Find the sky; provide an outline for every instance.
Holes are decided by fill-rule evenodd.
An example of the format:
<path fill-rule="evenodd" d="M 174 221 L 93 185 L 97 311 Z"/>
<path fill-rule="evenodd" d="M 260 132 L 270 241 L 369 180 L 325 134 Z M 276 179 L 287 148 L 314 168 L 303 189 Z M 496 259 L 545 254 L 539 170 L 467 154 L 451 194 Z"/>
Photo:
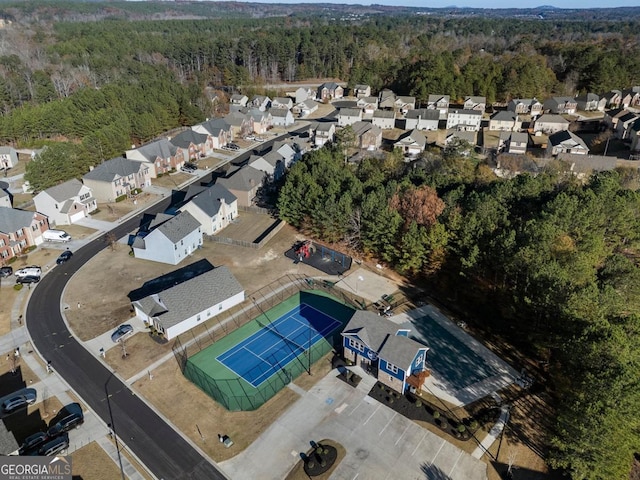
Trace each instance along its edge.
<path fill-rule="evenodd" d="M 304 3 L 328 3 L 369 5 L 374 4 L 385 5 L 435 8 L 452 7 L 450 6 L 462 7 L 485 8 L 533 8 L 545 5 L 554 6 L 560 8 L 579 8 L 583 9 L 625 7 L 640 7 L 640 0 L 567 0 L 563 1 L 555 0 L 519 0 L 517 3 L 512 0 L 401 0 L 355 1 L 342 1 L 320 0 L 316 1 L 284 0 L 277 0 L 273 1 L 265 0 L 250 0 L 262 3 L 283 3 L 287 4 Z"/>

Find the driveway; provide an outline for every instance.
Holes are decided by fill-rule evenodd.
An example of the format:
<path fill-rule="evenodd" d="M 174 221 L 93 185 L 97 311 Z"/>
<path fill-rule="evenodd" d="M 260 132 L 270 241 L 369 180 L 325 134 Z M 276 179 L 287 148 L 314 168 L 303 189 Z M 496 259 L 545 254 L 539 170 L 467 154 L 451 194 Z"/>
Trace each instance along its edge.
<path fill-rule="evenodd" d="M 334 370 L 319 382 L 276 421 L 245 451 L 220 465 L 231 478 L 261 478 L 282 479 L 300 458 L 300 454 L 309 450 L 311 441 L 330 439 L 337 441 L 345 447 L 347 454 L 330 478 L 338 480 L 371 479 L 419 479 L 432 478 L 435 471 L 452 480 L 486 480 L 486 465 L 432 433 L 366 395 L 374 383 L 374 379 L 360 370 L 363 380 L 356 390 L 335 377 L 338 371 Z"/>

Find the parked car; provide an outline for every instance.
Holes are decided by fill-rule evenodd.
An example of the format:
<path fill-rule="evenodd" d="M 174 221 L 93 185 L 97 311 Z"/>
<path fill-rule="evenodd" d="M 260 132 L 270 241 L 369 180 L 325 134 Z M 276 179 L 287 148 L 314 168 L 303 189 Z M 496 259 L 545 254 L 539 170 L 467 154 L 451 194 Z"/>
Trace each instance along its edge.
<path fill-rule="evenodd" d="M 66 232 L 62 230 L 50 229 L 43 232 L 42 236 L 46 242 L 60 242 L 65 243 L 71 241 L 72 237 Z"/>
<path fill-rule="evenodd" d="M 18 453 L 20 455 L 24 455 L 28 453 L 39 447 L 46 442 L 50 438 L 46 432 L 37 432 L 27 437 L 19 448 Z"/>
<path fill-rule="evenodd" d="M 257 138 L 253 135 L 248 135 L 243 138 L 246 140 L 251 141 L 256 139 Z"/>
<path fill-rule="evenodd" d="M 40 277 L 42 273 L 41 268 L 38 266 L 28 266 L 30 267 L 25 267 L 16 271 L 14 274 L 16 277 L 33 276 Z"/>
<path fill-rule="evenodd" d="M 12 267 L 8 266 L 4 266 L 6 267 L 0 267 L 0 278 L 5 278 L 10 276 L 13 274 L 13 270 Z"/>
<path fill-rule="evenodd" d="M 56 264 L 61 264 L 71 259 L 72 255 L 73 255 L 71 251 L 69 250 L 65 250 L 67 251 L 62 252 L 56 261 Z"/>
<path fill-rule="evenodd" d="M 263 142 L 265 139 L 263 137 L 257 136 L 255 137 L 255 141 L 259 142 Z"/>
<path fill-rule="evenodd" d="M 238 145 L 234 143 L 231 143 L 227 146 L 233 150 L 238 150 L 240 148 L 239 145 Z"/>
<path fill-rule="evenodd" d="M 69 439 L 68 434 L 65 433 L 64 435 L 60 435 L 47 442 L 42 445 L 38 451 L 38 454 L 42 456 L 52 456 L 57 454 L 65 450 L 69 447 Z"/>
<path fill-rule="evenodd" d="M 181 171 L 185 172 L 186 173 L 192 173 L 196 171 L 197 170 L 197 166 L 194 164 L 190 163 L 186 163 L 181 167 Z"/>
<path fill-rule="evenodd" d="M 16 284 L 27 284 L 38 283 L 40 280 L 40 276 L 34 276 L 30 275 L 26 276 L 16 277 Z"/>
<path fill-rule="evenodd" d="M 114 343 L 116 343 L 120 341 L 125 337 L 129 335 L 133 332 L 133 327 L 129 324 L 125 324 L 121 325 L 112 333 L 111 338 Z"/>
<path fill-rule="evenodd" d="M 18 394 L 14 395 L 2 402 L 2 410 L 6 413 L 10 413 L 22 407 L 35 403 L 37 399 L 37 393 L 35 389 L 25 389 L 24 391 Z"/>
<path fill-rule="evenodd" d="M 47 433 L 49 437 L 54 437 L 66 432 L 72 429 L 80 426 L 84 421 L 84 417 L 82 412 L 74 412 L 64 417 L 53 425 L 50 425 Z"/>

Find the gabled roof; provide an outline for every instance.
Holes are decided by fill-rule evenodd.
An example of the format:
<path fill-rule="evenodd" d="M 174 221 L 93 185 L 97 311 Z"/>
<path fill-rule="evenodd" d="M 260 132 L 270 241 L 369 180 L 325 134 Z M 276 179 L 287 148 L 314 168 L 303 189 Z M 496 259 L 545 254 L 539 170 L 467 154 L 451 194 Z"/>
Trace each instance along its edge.
<path fill-rule="evenodd" d="M 486 97 L 482 96 L 469 96 L 465 97 L 465 103 L 468 101 L 475 103 L 486 103 Z"/>
<path fill-rule="evenodd" d="M 341 86 L 334 82 L 325 82 L 319 86 L 319 89 L 323 89 L 325 88 L 329 90 L 334 90 L 339 87 Z"/>
<path fill-rule="evenodd" d="M 275 97 L 272 102 L 273 103 L 281 104 L 286 105 L 292 103 L 293 101 L 291 98 L 287 97 Z"/>
<path fill-rule="evenodd" d="M 35 212 L 16 209 L 8 207 L 0 207 L 0 231 L 7 234 L 16 232 L 22 228 L 29 228 L 36 214 Z"/>
<path fill-rule="evenodd" d="M 433 109 L 414 109 L 408 111 L 405 116 L 405 118 L 410 119 L 417 119 L 419 118 L 425 120 L 439 121 L 439 112 Z"/>
<path fill-rule="evenodd" d="M 412 96 L 397 96 L 395 101 L 397 102 L 401 102 L 407 104 L 411 104 L 411 103 L 415 104 L 416 99 Z"/>
<path fill-rule="evenodd" d="M 177 135 L 170 140 L 171 144 L 181 148 L 188 148 L 191 144 L 195 145 L 199 145 L 204 144 L 207 140 L 207 135 L 198 133 L 191 129 L 182 132 Z"/>
<path fill-rule="evenodd" d="M 118 157 L 106 161 L 96 167 L 83 176 L 83 178 L 107 182 L 112 182 L 116 179 L 138 173 L 142 167 L 141 162 L 138 162 L 126 159 L 122 157 Z"/>
<path fill-rule="evenodd" d="M 272 150 L 263 156 L 262 158 L 272 166 L 275 168 L 278 162 L 282 162 L 284 163 L 286 159 L 285 158 L 280 152 Z"/>
<path fill-rule="evenodd" d="M 275 118 L 284 118 L 290 115 L 291 115 L 291 113 L 289 109 L 285 108 L 270 108 L 269 113 Z"/>
<path fill-rule="evenodd" d="M 428 103 L 438 103 L 441 101 L 446 101 L 448 104 L 450 101 L 450 96 L 448 95 L 430 94 L 428 97 Z"/>
<path fill-rule="evenodd" d="M 227 178 L 220 178 L 215 182 L 231 190 L 246 192 L 249 191 L 262 184 L 265 173 L 250 166 L 246 166 L 241 168 Z"/>
<path fill-rule="evenodd" d="M 582 139 L 573 133 L 567 130 L 557 132 L 549 136 L 548 139 L 549 144 L 553 146 L 562 145 L 569 147 L 574 146 L 579 146 L 583 148 L 588 151 L 588 147 Z"/>
<path fill-rule="evenodd" d="M 156 230 L 160 232 L 174 244 L 183 239 L 202 225 L 188 212 L 179 212 L 176 216 L 160 225 Z"/>
<path fill-rule="evenodd" d="M 383 110 L 377 110 L 373 112 L 373 118 L 378 118 L 395 119 L 395 112 L 391 111 Z"/>
<path fill-rule="evenodd" d="M 629 122 L 634 120 L 639 117 L 638 116 L 637 114 L 630 112 L 628 112 L 623 115 L 619 117 L 619 124 Z"/>
<path fill-rule="evenodd" d="M 219 213 L 222 204 L 221 199 L 228 205 L 237 200 L 237 197 L 230 192 L 223 186 L 219 184 L 214 184 L 195 196 L 189 201 L 192 203 L 205 213 L 209 217 L 213 217 Z"/>
<path fill-rule="evenodd" d="M 525 132 L 511 132 L 510 138 L 510 142 L 515 143 L 523 143 L 527 144 L 529 140 L 529 135 Z"/>
<path fill-rule="evenodd" d="M 449 140 L 455 138 L 468 142 L 472 145 L 476 145 L 476 132 L 472 131 L 454 131 L 456 130 L 447 132 L 446 139 Z"/>
<path fill-rule="evenodd" d="M 212 135 L 215 136 L 219 135 L 220 131 L 229 131 L 230 127 L 229 123 L 223 118 L 213 118 L 198 125 L 202 127 Z"/>
<path fill-rule="evenodd" d="M 515 112 L 509 111 L 499 111 L 492 116 L 491 115 L 490 120 L 501 121 L 509 121 L 513 122 L 517 121 L 518 116 Z"/>
<path fill-rule="evenodd" d="M 56 201 L 61 202 L 65 201 L 73 197 L 77 196 L 84 185 L 80 181 L 76 179 L 72 179 L 68 181 L 58 185 L 48 188 L 44 192 Z"/>
<path fill-rule="evenodd" d="M 571 166 L 571 171 L 578 173 L 589 173 L 595 171 L 607 171 L 614 170 L 617 166 L 617 161 L 616 157 L 601 156 L 595 155 L 588 155 L 564 153 L 560 153 L 556 158 L 560 160 L 569 163 Z"/>
<path fill-rule="evenodd" d="M 478 111 L 479 110 L 463 109 L 451 109 L 453 110 L 449 110 L 449 115 L 456 115 L 454 114 L 472 116 L 478 117 L 482 117 L 482 112 Z"/>
<path fill-rule="evenodd" d="M 395 145 L 410 145 L 415 144 L 423 148 L 427 144 L 426 138 L 422 132 L 416 129 L 414 129 L 401 135 L 396 142 Z"/>
<path fill-rule="evenodd" d="M 354 86 L 354 90 L 367 90 L 365 89 L 370 88 L 370 86 L 365 84 L 357 84 Z"/>
<path fill-rule="evenodd" d="M 338 115 L 342 116 L 355 117 L 360 117 L 362 114 L 362 110 L 361 110 L 357 108 L 343 108 L 339 109 Z"/>
<path fill-rule="evenodd" d="M 366 133 L 370 132 L 377 136 L 382 134 L 382 129 L 376 125 L 369 122 L 359 121 L 352 124 L 352 128 L 356 136 L 360 137 Z"/>
<path fill-rule="evenodd" d="M 541 103 L 534 97 L 535 98 L 516 98 L 511 100 L 511 102 L 513 102 L 516 104 L 521 104 L 525 105 L 530 106 L 537 103 Z"/>
<path fill-rule="evenodd" d="M 629 112 L 629 111 L 624 108 L 616 108 L 605 112 L 605 115 L 610 117 L 613 118 L 619 118 Z"/>
<path fill-rule="evenodd" d="M 301 105 L 303 105 L 307 108 L 310 109 L 316 107 L 318 105 L 316 101 L 312 99 L 308 99 L 301 102 Z"/>
<path fill-rule="evenodd" d="M 165 138 L 163 138 L 143 145 L 136 149 L 142 156 L 151 162 L 154 162 L 158 158 L 167 159 L 176 155 L 177 151 L 177 146 Z"/>
<path fill-rule="evenodd" d="M 335 124 L 331 122 L 319 122 L 316 128 L 316 132 L 317 131 L 329 132 L 332 128 L 335 129 Z"/>
<path fill-rule="evenodd" d="M 246 115 L 242 113 L 238 112 L 231 112 L 225 117 L 224 118 L 227 123 L 232 126 L 242 126 L 243 123 L 246 122 Z"/>
<path fill-rule="evenodd" d="M 575 98 L 576 101 L 585 102 L 590 102 L 594 101 L 598 102 L 600 100 L 600 96 L 596 94 L 592 93 L 585 93 L 587 94 L 580 95 Z"/>
<path fill-rule="evenodd" d="M 410 366 L 419 350 L 427 350 L 427 347 L 408 337 L 394 334 L 395 335 L 390 335 L 378 353 L 381 358 L 401 368 L 406 372 Z"/>
<path fill-rule="evenodd" d="M 606 99 L 608 101 L 612 100 L 613 98 L 617 96 L 621 96 L 621 91 L 619 90 L 612 90 L 608 92 L 602 94 L 601 97 Z"/>
<path fill-rule="evenodd" d="M 268 112 L 262 111 L 258 109 L 253 109 L 249 111 L 248 115 L 252 117 L 254 121 L 262 122 L 265 118 L 268 120 L 270 114 L 272 113 Z"/>
<path fill-rule="evenodd" d="M 565 124 L 569 124 L 570 122 L 560 115 L 554 114 L 544 114 L 542 115 L 536 119 L 535 124 L 542 123 L 550 123 Z"/>
<path fill-rule="evenodd" d="M 164 328 L 168 328 L 198 314 L 219 303 L 244 291 L 243 288 L 227 267 L 221 266 L 203 273 L 160 292 L 133 302 L 139 308 L 148 315 L 154 316 Z"/>

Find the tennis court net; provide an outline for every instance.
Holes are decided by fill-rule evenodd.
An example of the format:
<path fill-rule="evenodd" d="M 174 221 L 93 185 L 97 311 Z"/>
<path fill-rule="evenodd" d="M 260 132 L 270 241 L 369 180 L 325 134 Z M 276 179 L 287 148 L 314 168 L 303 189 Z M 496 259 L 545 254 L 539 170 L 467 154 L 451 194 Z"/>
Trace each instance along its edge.
<path fill-rule="evenodd" d="M 309 347 L 305 347 L 295 342 L 280 332 L 270 323 L 266 324 L 258 319 L 256 319 L 257 323 L 262 327 L 278 336 L 286 342 L 291 344 L 301 351 L 301 353 L 307 351 Z"/>

